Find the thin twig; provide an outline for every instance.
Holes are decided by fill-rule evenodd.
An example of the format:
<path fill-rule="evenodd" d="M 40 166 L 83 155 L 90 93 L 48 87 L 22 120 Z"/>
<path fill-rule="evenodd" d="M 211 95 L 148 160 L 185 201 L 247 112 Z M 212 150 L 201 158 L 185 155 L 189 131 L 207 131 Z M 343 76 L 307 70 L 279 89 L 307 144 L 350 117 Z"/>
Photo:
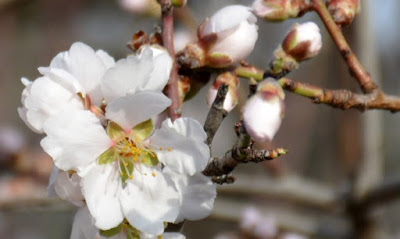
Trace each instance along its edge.
<path fill-rule="evenodd" d="M 226 95 L 227 95 L 229 89 L 227 85 L 223 84 L 221 84 L 219 88 L 215 99 L 211 108 L 210 109 L 208 114 L 204 125 L 204 129 L 207 134 L 206 144 L 211 148 L 211 144 L 216 132 L 218 129 L 223 120 L 227 115 L 228 113 L 223 107 Z"/>
<path fill-rule="evenodd" d="M 286 78 L 283 78 L 278 81 L 284 89 L 305 97 L 312 99 L 314 103 L 321 103 L 329 105 L 335 108 L 346 109 L 355 108 L 363 111 L 370 109 L 376 109 L 389 110 L 393 112 L 400 111 L 400 98 L 398 97 L 384 94 L 382 91 L 378 90 L 373 92 L 369 94 L 358 94 L 345 89 L 335 90 L 324 89 L 311 85 L 304 83 L 297 82 Z"/>
<path fill-rule="evenodd" d="M 364 68 L 360 62 L 351 49 L 344 36 L 342 32 L 340 27 L 335 23 L 326 6 L 323 0 L 312 0 L 313 2 L 312 8 L 319 16 L 325 25 L 330 35 L 337 46 L 343 58 L 344 58 L 348 65 L 352 74 L 358 82 L 361 88 L 364 93 L 370 93 L 377 89 L 378 87 L 372 80 L 370 75 Z"/>
<path fill-rule="evenodd" d="M 279 157 L 279 156 L 284 155 L 288 152 L 286 149 L 280 148 L 275 149 L 271 150 L 257 150 L 249 148 L 244 148 L 234 147 L 229 154 L 229 151 L 225 157 L 219 158 L 213 158 L 206 168 L 203 172 L 204 175 L 209 176 L 219 176 L 226 175 L 232 172 L 236 167 L 240 163 L 248 163 L 250 162 L 257 163 L 269 160 L 272 160 Z"/>
<path fill-rule="evenodd" d="M 175 61 L 174 42 L 174 28 L 173 7 L 170 0 L 160 0 L 162 15 L 162 38 L 163 44 L 166 49 L 173 60 L 173 66 L 168 84 L 168 96 L 172 102 L 168 110 L 168 114 L 172 121 L 173 121 L 181 116 L 181 109 L 179 96 L 178 83 L 178 78 L 179 80 L 177 65 Z"/>

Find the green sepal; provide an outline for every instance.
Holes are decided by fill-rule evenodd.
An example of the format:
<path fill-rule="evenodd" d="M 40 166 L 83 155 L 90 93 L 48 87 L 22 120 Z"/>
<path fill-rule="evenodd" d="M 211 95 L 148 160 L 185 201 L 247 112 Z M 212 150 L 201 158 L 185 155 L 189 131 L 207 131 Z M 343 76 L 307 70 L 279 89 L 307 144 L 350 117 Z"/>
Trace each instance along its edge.
<path fill-rule="evenodd" d="M 155 153 L 154 152 L 152 153 L 148 152 L 147 154 L 143 153 L 142 154 L 140 158 L 141 158 L 141 163 L 147 166 L 151 166 L 152 167 L 158 165 L 159 162 L 157 157 Z"/>
<path fill-rule="evenodd" d="M 106 237 L 111 237 L 116 235 L 121 232 L 121 231 L 123 227 L 122 223 L 120 224 L 116 227 L 108 230 L 100 230 L 100 235 Z"/>
<path fill-rule="evenodd" d="M 131 156 L 127 157 L 121 156 L 119 158 L 121 174 L 121 178 L 124 183 L 128 178 L 129 180 L 129 175 L 132 175 L 134 167 L 133 157 Z M 127 166 L 124 165 L 127 164 Z"/>
<path fill-rule="evenodd" d="M 140 239 L 140 235 L 138 230 L 129 225 L 127 229 L 126 230 L 127 239 Z"/>
<path fill-rule="evenodd" d="M 114 147 L 112 147 L 107 150 L 100 155 L 98 160 L 98 164 L 102 165 L 104 164 L 108 164 L 114 162 L 118 157 L 118 152 L 116 148 L 115 149 L 115 145 Z"/>
<path fill-rule="evenodd" d="M 125 138 L 125 132 L 122 127 L 117 124 L 117 123 L 110 121 L 108 124 L 107 129 L 107 133 L 108 135 L 112 141 L 117 142 L 123 138 L 124 136 Z"/>
<path fill-rule="evenodd" d="M 148 120 L 143 122 L 139 124 L 132 128 L 131 135 L 136 139 L 134 140 L 143 141 L 149 137 L 153 131 L 154 125 L 152 120 L 150 119 Z"/>

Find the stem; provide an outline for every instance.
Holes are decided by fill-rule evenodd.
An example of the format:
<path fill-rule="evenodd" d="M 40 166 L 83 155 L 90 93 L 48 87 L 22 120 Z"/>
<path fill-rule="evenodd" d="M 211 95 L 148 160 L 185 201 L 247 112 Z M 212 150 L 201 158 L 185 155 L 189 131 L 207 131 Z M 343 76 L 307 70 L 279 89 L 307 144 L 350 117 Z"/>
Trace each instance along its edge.
<path fill-rule="evenodd" d="M 343 58 L 344 58 L 348 65 L 352 74 L 358 82 L 361 88 L 364 93 L 370 93 L 378 88 L 376 84 L 372 81 L 370 74 L 366 71 L 353 52 L 344 37 L 340 27 L 335 23 L 324 3 L 323 0 L 312 0 L 313 4 L 312 8 L 319 16 L 325 25 L 327 29 L 333 40 L 337 46 Z"/>
<path fill-rule="evenodd" d="M 171 71 L 170 78 L 168 84 L 168 96 L 172 102 L 168 110 L 168 114 L 172 121 L 173 121 L 181 116 L 181 109 L 179 96 L 178 83 L 178 78 L 179 80 L 177 65 L 175 61 L 174 42 L 174 29 L 173 8 L 170 0 L 160 0 L 162 15 L 162 39 L 164 47 L 166 48 L 170 56 L 173 60 L 173 67 Z"/>

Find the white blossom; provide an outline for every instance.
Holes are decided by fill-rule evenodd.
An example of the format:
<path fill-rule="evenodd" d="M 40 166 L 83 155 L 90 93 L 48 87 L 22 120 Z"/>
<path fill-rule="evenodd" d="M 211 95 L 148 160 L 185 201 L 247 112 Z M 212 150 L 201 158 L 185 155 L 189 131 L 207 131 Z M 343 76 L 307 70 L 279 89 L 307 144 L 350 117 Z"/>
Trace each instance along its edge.
<path fill-rule="evenodd" d="M 168 81 L 172 64 L 172 60 L 166 51 L 152 47 L 144 47 L 139 54 L 120 60 L 113 66 L 113 61 L 107 61 L 109 70 L 103 71 L 85 60 L 93 60 L 90 48 L 80 43 L 76 46 L 83 49 L 87 52 L 77 53 L 74 45 L 69 52 L 59 54 L 48 68 L 40 70 L 48 77 L 42 83 L 44 89 L 56 87 L 54 100 L 57 100 L 56 94 L 64 93 L 64 100 L 55 104 L 46 101 L 54 99 L 48 96 L 31 93 L 37 81 L 28 84 L 24 97 L 26 111 L 30 111 L 46 109 L 45 113 L 27 120 L 27 122 L 43 120 L 40 129 L 47 135 L 41 142 L 42 147 L 53 159 L 56 166 L 65 173 L 72 169 L 81 179 L 82 192 L 89 211 L 94 220 L 94 226 L 102 230 L 109 230 L 118 226 L 125 219 L 139 231 L 153 235 L 160 235 L 164 229 L 164 222 L 175 222 L 181 212 L 180 207 L 185 204 L 182 193 L 186 193 L 185 185 L 192 184 L 163 172 L 167 169 L 185 177 L 193 177 L 194 185 L 198 184 L 196 175 L 204 169 L 209 159 L 209 149 L 205 143 L 206 135 L 201 125 L 193 119 L 181 118 L 174 121 L 165 120 L 159 129 L 155 129 L 151 119 L 166 109 L 172 101 L 161 93 Z M 211 188 L 210 199 L 205 202 L 206 213 L 194 210 L 185 213 L 184 218 L 198 218 L 207 216 L 212 207 L 215 188 L 209 185 L 209 180 L 202 181 Z M 34 102 L 27 103 L 27 98 L 34 98 Z M 69 183 L 71 179 L 64 176 L 63 180 Z M 53 106 L 58 106 L 57 110 L 53 112 Z M 75 99 L 77 104 L 70 104 Z M 95 69 L 99 70 L 94 77 Z"/>

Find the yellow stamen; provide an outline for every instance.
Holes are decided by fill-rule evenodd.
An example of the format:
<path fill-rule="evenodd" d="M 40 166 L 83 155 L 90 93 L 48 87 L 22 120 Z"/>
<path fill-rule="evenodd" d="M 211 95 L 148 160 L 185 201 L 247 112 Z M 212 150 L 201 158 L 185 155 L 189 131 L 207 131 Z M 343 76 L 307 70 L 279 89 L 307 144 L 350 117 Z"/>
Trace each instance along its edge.
<path fill-rule="evenodd" d="M 169 147 L 168 146 L 167 151 L 171 152 L 169 151 L 171 151 L 173 150 Z"/>
<path fill-rule="evenodd" d="M 152 172 L 152 176 L 155 177 L 156 175 L 156 173 L 154 172 Z"/>
<path fill-rule="evenodd" d="M 133 176 L 131 175 L 129 175 L 129 179 L 132 180 L 133 178 Z"/>
<path fill-rule="evenodd" d="M 120 172 L 121 177 L 124 176 L 124 173 L 122 172 Z"/>
<path fill-rule="evenodd" d="M 159 235 L 158 234 L 157 239 L 162 239 L 162 237 L 163 236 Z"/>
<path fill-rule="evenodd" d="M 159 147 L 159 150 L 163 150 L 163 148 L 161 147 Z"/>

